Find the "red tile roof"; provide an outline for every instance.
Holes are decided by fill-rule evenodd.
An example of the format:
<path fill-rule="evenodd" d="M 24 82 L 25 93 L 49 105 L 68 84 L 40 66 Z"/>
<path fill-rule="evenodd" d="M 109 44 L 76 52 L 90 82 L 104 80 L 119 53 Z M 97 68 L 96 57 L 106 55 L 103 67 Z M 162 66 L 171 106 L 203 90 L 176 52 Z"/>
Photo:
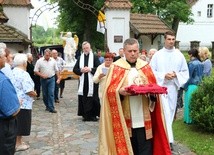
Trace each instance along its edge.
<path fill-rule="evenodd" d="M 13 6 L 27 6 L 33 8 L 32 4 L 31 4 L 30 0 L 0 0 L 0 4 L 4 5 Z"/>
<path fill-rule="evenodd" d="M 170 30 L 173 31 L 170 27 L 161 20 L 157 15 L 147 14 L 138 14 L 134 13 L 136 14 L 130 14 L 130 26 L 132 31 L 139 35 L 140 34 L 148 35 L 149 34 L 164 34 L 165 32 Z"/>
<path fill-rule="evenodd" d="M 26 35 L 19 31 L 13 27 L 8 25 L 0 24 L 0 42 L 9 43 L 16 43 L 27 44 L 27 45 L 31 44 L 31 42 Z"/>
<path fill-rule="evenodd" d="M 130 9 L 132 7 L 132 3 L 128 0 L 106 0 L 102 9 L 108 8 L 111 9 Z"/>

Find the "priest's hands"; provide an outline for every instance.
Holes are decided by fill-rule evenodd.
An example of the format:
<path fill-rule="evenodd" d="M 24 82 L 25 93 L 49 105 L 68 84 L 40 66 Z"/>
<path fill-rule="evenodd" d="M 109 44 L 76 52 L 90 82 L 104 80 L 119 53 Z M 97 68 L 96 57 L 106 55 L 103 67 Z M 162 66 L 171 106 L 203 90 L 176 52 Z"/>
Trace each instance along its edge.
<path fill-rule="evenodd" d="M 121 87 L 119 90 L 119 94 L 124 96 L 131 95 L 131 94 L 126 91 L 125 87 Z"/>
<path fill-rule="evenodd" d="M 177 77 L 176 73 L 174 71 L 170 73 L 168 73 L 165 75 L 165 79 L 170 80 L 171 80 Z"/>
<path fill-rule="evenodd" d="M 90 68 L 86 66 L 82 68 L 81 71 L 83 73 L 87 73 L 91 71 L 91 68 Z"/>

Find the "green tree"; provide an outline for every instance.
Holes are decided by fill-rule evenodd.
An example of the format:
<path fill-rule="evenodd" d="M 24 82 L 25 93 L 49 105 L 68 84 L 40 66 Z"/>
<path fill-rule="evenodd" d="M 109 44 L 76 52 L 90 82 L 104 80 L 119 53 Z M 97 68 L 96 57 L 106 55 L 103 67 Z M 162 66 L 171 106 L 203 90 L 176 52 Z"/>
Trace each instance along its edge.
<path fill-rule="evenodd" d="M 95 14 L 86 9 L 81 9 L 83 8 L 78 6 L 73 2 L 81 2 L 85 4 L 85 6 L 91 6 L 100 11 L 105 1 L 106 0 L 51 0 L 51 2 L 58 2 L 59 6 L 59 10 L 60 14 L 58 19 L 59 25 L 59 29 L 62 31 L 70 31 L 74 32 L 78 35 L 80 42 L 87 40 L 92 43 L 92 47 L 97 48 L 103 49 L 104 45 L 104 35 L 96 31 L 97 18 Z M 170 0 L 172 1 L 164 0 L 130 0 L 133 5 L 132 12 L 143 13 L 148 14 L 146 13 L 156 14 L 162 19 L 177 33 L 178 26 L 180 22 L 188 23 L 193 22 L 190 4 L 189 5 L 189 0 Z"/>
<path fill-rule="evenodd" d="M 32 28 L 32 36 L 34 37 L 32 37 L 34 44 L 34 45 L 39 46 L 49 45 L 54 44 L 60 44 L 63 42 L 61 42 L 59 33 L 57 29 L 53 28 L 48 28 L 46 32 L 43 27 L 38 25 L 37 26 Z"/>
<path fill-rule="evenodd" d="M 32 32 L 33 40 L 36 40 L 42 37 L 43 37 L 43 36 L 45 32 L 44 28 L 41 26 L 37 25 L 36 27 L 32 27 Z"/>
<path fill-rule="evenodd" d="M 170 25 L 171 25 L 171 28 L 177 33 L 178 28 L 179 24 L 179 22 L 189 23 L 193 22 L 193 18 L 192 20 L 191 15 L 192 15 L 190 5 L 185 1 L 187 0 L 172 0 L 171 2 L 167 1 L 165 6 L 164 7 L 166 8 L 161 8 L 161 10 L 159 16 Z"/>
<path fill-rule="evenodd" d="M 156 14 L 157 10 L 156 11 L 155 3 L 151 0 L 143 0 L 145 1 L 139 0 L 133 0 L 131 1 L 133 5 L 132 12 L 137 13 L 141 13 L 148 14 L 146 13 Z"/>
<path fill-rule="evenodd" d="M 179 22 L 189 23 L 193 22 L 193 19 L 191 18 L 192 12 L 191 14 L 191 9 L 190 2 L 187 0 L 170 0 L 172 1 L 166 0 L 147 0 L 141 1 L 143 0 L 132 0 L 133 6 L 133 12 L 144 13 L 149 13 L 156 14 L 162 19 L 177 33 Z"/>
<path fill-rule="evenodd" d="M 59 28 L 61 31 L 68 32 L 68 31 L 75 32 L 79 38 L 79 42 L 88 41 L 91 43 L 93 48 L 98 48 L 103 49 L 104 47 L 104 35 L 96 31 L 97 19 L 96 13 L 94 14 L 88 10 L 80 7 L 73 2 L 75 1 L 67 0 L 59 0 L 61 1 L 55 0 L 58 1 L 60 14 L 58 18 L 59 24 Z M 103 1 L 103 0 L 96 1 L 92 0 L 81 0 L 81 2 L 94 7 L 97 11 L 98 10 L 102 7 Z"/>

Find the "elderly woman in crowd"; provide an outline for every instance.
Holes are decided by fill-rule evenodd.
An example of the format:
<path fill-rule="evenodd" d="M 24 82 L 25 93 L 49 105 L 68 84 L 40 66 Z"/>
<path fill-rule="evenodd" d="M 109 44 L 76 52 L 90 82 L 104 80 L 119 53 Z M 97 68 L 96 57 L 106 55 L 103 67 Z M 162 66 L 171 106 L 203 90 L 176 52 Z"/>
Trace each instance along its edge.
<path fill-rule="evenodd" d="M 150 62 L 153 56 L 157 51 L 157 49 L 153 48 L 151 49 L 150 49 L 147 55 L 148 60 L 146 61 Z"/>
<path fill-rule="evenodd" d="M 211 53 L 207 47 L 201 47 L 200 46 L 199 51 L 200 58 L 203 64 L 203 77 L 208 76 L 212 75 L 211 74 L 212 68 L 212 63 L 210 59 L 211 55 Z"/>
<path fill-rule="evenodd" d="M 16 151 L 20 151 L 27 150 L 29 147 L 29 145 L 25 144 L 22 140 L 22 136 L 26 136 L 30 135 L 31 125 L 31 118 L 32 108 L 32 104 L 34 100 L 33 97 L 36 97 L 37 94 L 36 93 L 34 90 L 34 83 L 30 76 L 28 72 L 26 72 L 27 62 L 27 58 L 26 54 L 16 54 L 14 60 L 14 66 L 13 73 L 15 80 L 14 86 L 16 90 L 18 97 L 21 102 L 21 105 L 19 114 L 17 116 L 17 122 L 18 128 L 16 144 Z"/>
<path fill-rule="evenodd" d="M 102 103 L 102 93 L 104 89 L 105 88 L 103 88 L 105 84 L 104 80 L 105 82 L 105 78 L 108 71 L 108 69 L 112 63 L 114 59 L 114 55 L 111 53 L 106 53 L 104 57 L 104 63 L 103 63 L 100 65 L 98 67 L 94 75 L 93 79 L 94 83 L 99 83 L 99 95 L 100 103 Z"/>

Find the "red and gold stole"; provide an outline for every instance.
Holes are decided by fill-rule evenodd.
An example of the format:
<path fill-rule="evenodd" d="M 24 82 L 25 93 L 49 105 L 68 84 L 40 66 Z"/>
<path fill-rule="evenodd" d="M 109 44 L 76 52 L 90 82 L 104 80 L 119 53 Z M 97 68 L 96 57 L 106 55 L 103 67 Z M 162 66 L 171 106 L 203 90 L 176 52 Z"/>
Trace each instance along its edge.
<path fill-rule="evenodd" d="M 125 136 L 126 132 L 122 124 L 122 120 L 118 105 L 117 98 L 117 93 L 116 91 L 119 84 L 124 77 L 126 70 L 126 69 L 115 65 L 113 70 L 112 73 L 111 81 L 108 88 L 107 89 L 107 96 L 109 103 L 113 128 L 113 133 L 117 155 L 129 155 L 130 153 L 129 147 L 127 141 L 127 137 Z M 152 127 L 153 135 L 153 153 L 154 155 L 158 154 L 163 155 L 171 155 L 171 152 L 163 123 L 162 109 L 161 108 L 160 102 L 158 99 L 154 112 L 150 113 L 151 115 L 151 121 L 145 121 L 145 127 L 146 131 L 150 131 Z M 156 80 L 154 75 L 149 65 L 147 65 L 143 67 L 142 66 L 141 70 L 147 79 L 148 83 L 156 83 Z M 129 128 L 129 123 L 127 124 Z"/>
<path fill-rule="evenodd" d="M 125 135 L 124 130 L 122 125 L 117 102 L 116 95 L 116 90 L 119 84 L 124 76 L 125 72 L 125 69 L 121 68 L 122 67 L 115 66 L 113 70 L 111 82 L 107 90 L 107 94 L 109 102 L 110 109 L 112 117 L 113 130 L 113 134 L 114 136 L 117 155 L 129 155 L 129 151 L 128 151 L 126 139 L 124 135 Z"/>

